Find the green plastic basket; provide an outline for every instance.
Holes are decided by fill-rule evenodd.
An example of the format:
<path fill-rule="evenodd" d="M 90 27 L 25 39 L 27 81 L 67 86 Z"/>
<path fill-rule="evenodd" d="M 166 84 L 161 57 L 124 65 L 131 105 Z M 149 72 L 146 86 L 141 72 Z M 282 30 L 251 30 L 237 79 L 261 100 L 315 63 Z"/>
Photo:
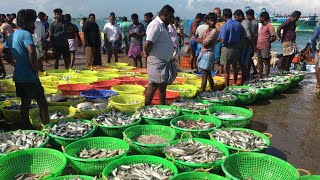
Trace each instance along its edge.
<path fill-rule="evenodd" d="M 62 137 L 49 133 L 50 139 L 49 141 L 53 148 L 60 150 L 62 148 L 60 147 L 65 147 L 71 143 L 76 141 L 79 140 L 84 139 L 90 137 L 92 137 L 95 130 L 96 130 L 96 126 L 91 123 L 93 122 L 86 120 L 79 120 L 85 123 L 88 123 L 92 124 L 92 130 L 87 134 L 81 137 L 77 138 L 68 138 Z M 46 126 L 50 128 L 56 123 L 50 123 Z M 66 122 L 72 122 L 76 120 L 74 120 L 66 120 Z"/>
<path fill-rule="evenodd" d="M 151 134 L 159 136 L 170 141 L 174 140 L 174 139 L 176 135 L 175 131 L 171 128 L 166 126 L 158 125 L 138 125 L 140 126 L 135 126 L 128 128 L 123 132 L 124 140 L 125 140 L 129 143 L 131 151 L 136 154 L 148 155 L 163 156 L 164 156 L 163 152 L 163 148 L 169 143 L 159 144 L 146 144 L 140 143 L 135 140 L 135 138 L 141 135 L 151 135 Z"/>
<path fill-rule="evenodd" d="M 65 176 L 61 176 L 53 178 L 49 178 L 48 180 L 67 180 L 71 179 L 70 180 L 74 178 L 80 178 L 84 180 L 96 180 L 95 177 L 88 176 L 84 175 L 67 175 Z"/>
<path fill-rule="evenodd" d="M 132 156 L 129 156 L 118 159 L 112 162 L 103 169 L 102 175 L 103 179 L 108 179 L 109 174 L 115 169 L 122 165 L 129 165 L 139 163 L 148 163 L 157 165 L 161 165 L 160 164 L 169 169 L 173 172 L 174 175 L 177 175 L 178 173 L 177 167 L 171 162 L 163 158 L 157 157 L 158 156 L 142 155 L 136 155 Z"/>
<path fill-rule="evenodd" d="M 212 116 L 217 118 L 221 120 L 222 122 L 222 126 L 227 127 L 237 127 L 241 128 L 244 127 L 249 124 L 251 119 L 253 115 L 253 113 L 251 110 L 243 108 L 231 106 L 217 106 L 210 109 L 209 110 L 209 111 Z M 231 113 L 240 116 L 244 116 L 244 118 L 235 118 L 231 119 L 225 118 L 221 118 L 213 114 L 217 112 Z"/>
<path fill-rule="evenodd" d="M 35 148 L 45 148 L 49 140 L 49 136 L 45 135 L 47 134 L 41 131 L 33 130 L 21 130 L 21 132 L 35 132 L 35 134 L 44 135 L 46 136 L 46 140 L 39 146 Z M 17 131 L 8 131 L 10 132 L 6 132 L 0 133 L 0 135 L 6 133 L 12 134 Z M 7 154 L 1 154 L 0 152 L 0 157 L 5 155 Z"/>
<path fill-rule="evenodd" d="M 239 105 L 244 105 L 253 104 L 251 103 L 255 102 L 256 98 L 257 98 L 257 94 L 255 93 L 231 93 L 237 97 L 237 99 L 236 103 Z M 247 86 L 230 86 L 225 89 L 226 94 L 227 93 L 231 92 L 228 90 L 231 89 L 236 88 L 240 88 L 247 89 L 252 88 L 256 90 L 255 92 L 259 91 L 255 88 Z"/>
<path fill-rule="evenodd" d="M 209 169 L 210 172 L 214 173 L 218 173 L 221 169 L 221 165 L 223 161 L 223 160 L 218 161 L 211 163 L 199 164 L 201 163 L 193 163 L 185 162 L 181 160 L 173 159 L 173 157 L 169 154 L 165 153 L 165 154 L 168 159 L 168 160 L 172 160 L 179 170 L 179 172 L 185 172 L 194 171 L 198 169 Z M 219 149 L 221 151 L 225 154 L 225 158 L 229 156 L 229 152 L 227 148 L 222 145 L 221 143 L 217 143 L 210 140 L 199 138 L 192 138 L 193 141 L 208 145 L 212 146 Z M 182 141 L 187 141 L 191 139 L 189 138 L 184 138 L 186 139 L 181 139 L 172 141 L 168 144 L 172 145 L 176 144 Z"/>
<path fill-rule="evenodd" d="M 282 93 L 289 89 L 290 87 L 290 83 L 274 83 L 275 85 L 275 93 L 278 94 Z"/>
<path fill-rule="evenodd" d="M 234 130 L 248 132 L 253 134 L 261 138 L 266 142 L 266 146 L 269 147 L 270 145 L 270 139 L 264 134 L 257 131 L 251 130 L 252 129 L 240 128 L 224 128 L 224 130 Z M 210 134 L 210 139 L 215 142 L 221 143 L 222 144 L 227 148 L 229 149 L 231 153 L 240 152 L 249 152 L 247 151 L 254 152 L 261 152 L 267 148 L 250 149 L 250 150 L 238 148 L 231 146 L 226 145 L 218 141 L 211 135 Z"/>
<path fill-rule="evenodd" d="M 235 95 L 232 95 L 234 99 L 230 100 L 222 100 L 214 101 L 208 100 L 204 100 L 198 96 L 197 99 L 200 100 L 205 103 L 210 103 L 214 106 L 234 106 L 236 104 L 237 98 Z"/>
<path fill-rule="evenodd" d="M 22 173 L 26 173 L 41 174 L 48 173 L 48 176 L 44 175 L 45 178 L 54 177 L 60 174 L 64 169 L 67 163 L 67 160 L 63 153 L 56 150 L 45 148 L 32 148 L 25 150 L 14 152 L 0 158 L 0 180 L 12 180 L 17 175 Z"/>
<path fill-rule="evenodd" d="M 162 109 L 172 109 L 176 111 L 176 115 L 172 117 L 166 118 L 153 118 L 142 116 L 142 119 L 147 123 L 153 125 L 163 125 L 168 126 L 170 125 L 170 121 L 174 118 L 179 116 L 180 112 L 178 108 L 170 106 L 162 105 L 154 105 L 153 107 L 155 106 Z"/>
<path fill-rule="evenodd" d="M 257 99 L 267 99 L 272 97 L 275 91 L 275 87 L 272 87 L 268 88 L 259 88 L 257 92 Z"/>
<path fill-rule="evenodd" d="M 290 164 L 280 159 L 273 156 L 268 155 L 259 153 L 249 153 L 243 152 L 245 153 L 240 153 L 231 155 L 225 159 L 225 160 L 222 164 L 222 168 L 227 178 L 235 180 L 251 179 L 258 180 L 288 180 L 299 179 L 299 174 L 296 168 Z"/>
<path fill-rule="evenodd" d="M 185 115 L 196 114 L 203 114 L 201 115 L 207 114 L 208 110 L 212 107 L 213 107 L 213 103 L 206 101 L 197 100 L 197 102 L 199 102 L 207 105 L 210 104 L 212 104 L 209 107 L 203 110 L 190 110 L 182 108 L 178 108 L 177 106 L 177 108 L 180 110 L 181 114 Z M 171 104 L 171 106 L 174 106 L 174 104 Z"/>
<path fill-rule="evenodd" d="M 183 172 L 185 173 L 181 173 L 176 176 L 173 177 L 169 180 L 229 180 L 226 178 L 215 174 L 211 174 L 206 172 Z"/>
<path fill-rule="evenodd" d="M 309 175 L 311 176 L 306 175 L 308 176 L 303 176 L 298 180 L 320 180 L 320 175 Z"/>
<path fill-rule="evenodd" d="M 209 138 L 209 137 L 208 133 L 213 131 L 215 128 L 219 128 L 222 124 L 222 122 L 218 119 L 211 116 L 199 115 L 183 115 L 185 116 L 180 116 L 175 118 L 171 120 L 170 125 L 175 131 L 177 134 L 177 135 L 181 136 L 183 133 L 187 132 L 191 133 L 193 137 L 200 138 Z M 187 129 L 176 126 L 176 123 L 180 120 L 189 120 L 198 121 L 199 119 L 203 119 L 203 121 L 208 122 L 212 124 L 215 124 L 215 127 L 207 129 L 201 129 L 197 130 Z"/>
<path fill-rule="evenodd" d="M 14 110 L 2 109 L 6 106 L 2 105 L 1 108 L 1 110 L 4 116 L 8 122 L 19 124 L 23 124 L 24 123 L 21 116 L 21 111 L 19 110 Z M 33 108 L 28 111 L 31 112 L 37 108 Z"/>
<path fill-rule="evenodd" d="M 100 136 L 114 137 L 122 139 L 123 137 L 123 133 L 127 128 L 135 126 L 140 124 L 142 120 L 141 116 L 137 121 L 131 124 L 122 126 L 108 126 L 96 123 L 95 121 L 95 123 L 97 127 L 97 134 Z M 127 114 L 131 115 L 134 113 L 128 113 Z"/>
<path fill-rule="evenodd" d="M 60 119 L 49 119 L 50 124 L 51 123 L 55 123 L 61 120 L 73 120 L 75 115 L 75 110 L 70 107 L 64 106 L 49 106 L 48 109 L 49 114 L 57 112 L 60 112 L 65 115 L 69 115 L 71 117 Z M 35 109 L 29 112 L 29 116 L 30 122 L 35 129 L 39 129 L 39 130 L 43 128 L 40 116 L 40 110 L 39 108 L 35 108 Z"/>
<path fill-rule="evenodd" d="M 80 140 L 72 143 L 65 147 L 65 155 L 68 159 L 68 161 L 71 166 L 78 174 L 82 174 L 95 176 L 100 174 L 102 172 L 106 165 L 115 160 L 125 156 L 129 150 L 129 146 L 127 142 L 123 140 L 115 138 L 109 137 L 92 137 L 94 138 L 89 138 Z M 80 153 L 83 149 L 88 149 L 86 150 L 92 149 L 95 148 L 113 150 L 124 150 L 126 151 L 122 154 L 112 157 L 108 158 L 96 159 L 85 159 L 77 157 L 76 158 L 76 154 Z"/>

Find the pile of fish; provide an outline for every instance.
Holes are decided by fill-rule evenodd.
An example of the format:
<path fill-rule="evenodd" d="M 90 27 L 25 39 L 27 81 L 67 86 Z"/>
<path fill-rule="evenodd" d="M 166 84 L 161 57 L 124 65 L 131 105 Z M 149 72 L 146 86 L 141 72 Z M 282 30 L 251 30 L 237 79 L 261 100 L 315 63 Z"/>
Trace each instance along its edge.
<path fill-rule="evenodd" d="M 71 178 L 65 178 L 62 180 L 85 180 L 80 177 L 76 176 L 75 176 Z M 95 177 L 91 180 L 97 180 L 97 177 Z"/>
<path fill-rule="evenodd" d="M 258 80 L 261 82 L 265 82 L 278 83 L 290 83 L 290 82 L 288 78 L 278 77 L 270 77 L 272 78 L 262 79 Z"/>
<path fill-rule="evenodd" d="M 224 129 L 220 130 L 216 129 L 214 133 L 212 135 L 216 140 L 226 145 L 231 146 L 237 148 L 248 150 L 264 148 L 267 148 L 265 140 L 252 133 L 246 131 L 234 130 L 230 130 Z"/>
<path fill-rule="evenodd" d="M 143 108 L 140 112 L 142 116 L 149 118 L 168 118 L 176 116 L 177 114 L 176 110 L 169 108 L 168 109 L 157 107 L 159 106 L 150 106 Z"/>
<path fill-rule="evenodd" d="M 151 134 L 149 135 L 141 135 L 136 138 L 136 141 L 140 143 L 147 144 L 163 144 L 169 142 L 169 140 L 168 140 L 156 135 Z"/>
<path fill-rule="evenodd" d="M 215 127 L 215 124 L 213 124 L 206 122 L 202 119 L 198 119 L 200 120 L 181 120 L 177 121 L 175 125 L 182 128 L 187 129 L 201 130 L 210 129 Z"/>
<path fill-rule="evenodd" d="M 88 102 L 84 102 L 82 103 L 81 103 L 77 105 L 77 109 L 82 110 L 105 110 L 107 108 L 107 104 L 105 103 L 94 103 Z"/>
<path fill-rule="evenodd" d="M 23 173 L 17 174 L 14 178 L 14 180 L 37 180 L 45 177 L 51 174 L 52 173 L 47 172 L 43 172 L 45 173 L 39 174 L 27 173 Z"/>
<path fill-rule="evenodd" d="M 68 81 L 72 79 L 74 77 L 72 76 L 62 76 L 61 78 L 57 78 L 64 81 Z"/>
<path fill-rule="evenodd" d="M 51 95 L 46 95 L 46 98 L 48 102 L 71 102 L 75 101 L 80 100 L 80 97 L 71 97 L 65 96 L 61 94 L 54 94 L 56 95 L 49 94 Z"/>
<path fill-rule="evenodd" d="M 80 152 L 78 156 L 79 158 L 90 159 L 98 159 L 107 158 L 123 154 L 126 151 L 124 150 L 115 150 L 99 149 L 96 148 L 92 149 L 88 149 L 90 150 L 84 149 Z"/>
<path fill-rule="evenodd" d="M 60 121 L 57 123 L 51 128 L 50 129 L 50 133 L 57 136 L 68 138 L 76 138 L 81 137 L 89 133 L 93 128 L 91 124 L 82 122 L 78 120 L 72 122 Z"/>
<path fill-rule="evenodd" d="M 0 136 L 0 153 L 8 153 L 13 151 L 25 149 L 30 148 L 34 148 L 39 146 L 46 141 L 46 137 L 43 135 L 36 134 L 36 133 L 32 131 L 28 132 L 18 130 L 12 133 L 6 132 L 8 133 L 1 133 Z"/>
<path fill-rule="evenodd" d="M 237 87 L 233 87 L 228 89 L 228 93 L 235 94 L 251 93 L 256 93 L 256 90 L 253 88 L 247 88 L 249 89 L 245 88 Z"/>
<path fill-rule="evenodd" d="M 218 91 L 213 92 L 211 91 L 205 91 L 207 92 L 203 92 L 198 95 L 198 97 L 204 100 L 213 101 L 220 101 L 233 100 L 236 98 L 231 94 L 229 94 Z"/>
<path fill-rule="evenodd" d="M 173 145 L 167 146 L 164 150 L 165 153 L 171 156 L 176 160 L 180 160 L 185 162 L 201 164 L 206 163 L 211 163 L 224 159 L 225 157 L 224 153 L 218 149 L 212 146 L 193 141 L 194 140 L 190 139 L 188 140 L 184 140 L 178 143 Z"/>
<path fill-rule="evenodd" d="M 191 90 L 183 88 L 170 88 L 170 90 L 179 92 L 183 93 L 184 92 L 191 92 Z"/>
<path fill-rule="evenodd" d="M 146 179 L 151 180 L 165 180 L 169 179 L 169 177 L 174 175 L 172 171 L 170 169 L 166 168 L 162 165 L 151 164 L 143 163 L 138 163 L 136 164 L 126 165 L 122 165 L 117 168 L 114 170 L 112 172 L 108 178 L 110 180 L 121 180 L 125 179 L 140 180 Z"/>
<path fill-rule="evenodd" d="M 55 113 L 50 113 L 49 115 L 49 119 L 55 120 L 58 119 L 62 119 L 72 117 L 69 115 L 64 115 L 63 113 L 59 112 L 53 112 Z"/>
<path fill-rule="evenodd" d="M 112 111 L 99 115 L 98 117 L 93 119 L 95 121 L 99 124 L 101 124 L 107 126 L 123 126 L 132 124 L 138 120 L 140 116 L 140 114 L 136 113 L 138 114 L 129 115 L 125 113 L 120 112 L 113 109 Z"/>
<path fill-rule="evenodd" d="M 225 119 L 238 119 L 247 118 L 244 116 L 240 116 L 236 114 L 232 113 L 219 112 L 215 112 L 213 115 L 217 116 L 218 118 Z"/>
<path fill-rule="evenodd" d="M 198 102 L 195 100 L 188 100 L 186 101 L 181 99 L 177 102 L 175 102 L 171 104 L 171 105 L 181 109 L 190 110 L 195 110 L 193 111 L 201 110 L 205 110 L 212 106 L 212 104 L 204 104 L 200 102 Z"/>
<path fill-rule="evenodd" d="M 20 110 L 21 108 L 21 104 L 14 103 L 8 106 L 6 106 L 2 109 L 9 110 Z M 31 104 L 29 108 L 31 109 L 34 108 L 38 107 L 37 104 Z"/>
<path fill-rule="evenodd" d="M 4 101 L 12 99 L 17 98 L 16 96 L 12 94 L 13 95 L 9 95 L 1 94 L 0 97 L 0 101 Z"/>
<path fill-rule="evenodd" d="M 264 83 L 258 82 L 256 83 L 249 83 L 248 86 L 254 87 L 260 89 L 268 88 L 272 88 L 275 86 L 269 82 Z"/>

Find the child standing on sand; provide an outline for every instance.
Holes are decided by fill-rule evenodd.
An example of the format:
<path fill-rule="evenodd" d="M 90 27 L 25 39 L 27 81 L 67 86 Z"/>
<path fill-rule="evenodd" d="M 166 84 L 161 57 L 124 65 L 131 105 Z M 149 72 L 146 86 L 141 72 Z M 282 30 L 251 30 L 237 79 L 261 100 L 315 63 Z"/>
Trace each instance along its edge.
<path fill-rule="evenodd" d="M 198 43 L 202 43 L 202 46 L 201 51 L 198 58 L 198 66 L 202 71 L 202 77 L 201 92 L 204 92 L 206 88 L 207 82 L 208 80 L 209 82 L 211 92 L 212 91 L 214 91 L 214 84 L 213 79 L 211 75 L 211 70 L 213 69 L 214 61 L 214 51 L 215 47 L 219 34 L 219 33 L 215 27 L 216 21 L 217 23 L 217 18 L 216 14 L 210 12 L 207 16 L 207 23 L 209 27 L 200 34 L 200 36 L 197 40 Z"/>

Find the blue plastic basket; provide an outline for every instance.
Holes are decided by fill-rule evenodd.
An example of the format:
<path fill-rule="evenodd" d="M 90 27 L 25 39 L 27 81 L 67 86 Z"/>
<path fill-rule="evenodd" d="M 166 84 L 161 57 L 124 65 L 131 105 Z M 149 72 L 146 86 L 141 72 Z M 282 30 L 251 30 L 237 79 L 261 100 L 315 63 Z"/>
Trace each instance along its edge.
<path fill-rule="evenodd" d="M 110 90 L 88 90 L 90 91 L 85 91 L 80 93 L 80 96 L 90 99 L 99 99 L 97 98 L 109 99 L 110 97 L 118 95 L 118 93 L 114 91 Z"/>

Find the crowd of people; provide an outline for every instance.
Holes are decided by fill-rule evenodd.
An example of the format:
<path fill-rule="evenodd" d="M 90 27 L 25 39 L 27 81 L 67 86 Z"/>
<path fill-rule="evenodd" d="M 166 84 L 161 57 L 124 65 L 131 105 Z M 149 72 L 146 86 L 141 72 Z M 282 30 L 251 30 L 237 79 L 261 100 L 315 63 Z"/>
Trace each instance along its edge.
<path fill-rule="evenodd" d="M 198 13 L 190 26 L 190 35 L 185 35 L 184 30 L 179 22 L 180 18 L 174 16 L 175 10 L 169 5 L 165 5 L 154 18 L 152 13 L 145 13 L 144 18 L 145 24 L 140 24 L 139 17 L 136 13 L 131 15 L 131 22 L 124 16 L 120 25 L 116 23 L 115 13 L 110 13 L 109 22 L 104 25 L 102 38 L 99 27 L 95 20 L 95 14 L 89 14 L 88 19 L 84 17 L 81 29 L 84 38 L 80 37 L 78 27 L 71 22 L 71 14 L 63 14 L 62 10 L 58 8 L 54 10 L 54 20 L 49 24 L 47 15 L 42 12 L 37 13 L 31 9 L 21 9 L 15 18 L 15 14 L 0 16 L 0 30 L 3 43 L 3 48 L 0 53 L 3 58 L 15 67 L 13 79 L 16 84 L 16 91 L 22 102 L 21 113 L 24 120 L 28 123 L 28 108 L 33 98 L 39 105 L 43 124 L 48 123 L 48 107 L 38 75 L 38 71 L 43 71 L 43 63 L 47 63 L 47 50 L 52 49 L 54 56 L 54 68 L 58 69 L 61 56 L 64 60 L 64 65 L 66 69 L 74 66 L 76 48 L 85 46 L 86 65 L 90 67 L 102 64 L 101 53 L 107 52 L 107 60 L 110 64 L 113 55 L 116 62 L 118 62 L 118 54 L 124 44 L 124 52 L 133 59 L 134 66 L 143 67 L 143 58 L 147 67 L 149 83 L 146 90 L 145 106 L 150 104 L 156 90 L 158 90 L 161 104 L 165 104 L 166 92 L 166 87 L 174 81 L 177 75 L 177 66 L 180 62 L 182 46 L 187 45 L 186 50 L 191 56 L 191 69 L 200 69 L 202 73 L 202 80 L 201 91 L 205 91 L 208 81 L 210 90 L 214 91 L 214 82 L 211 75 L 215 63 L 219 64 L 219 74 L 225 74 L 225 86 L 237 84 L 238 75 L 241 71 L 240 86 L 250 79 L 251 66 L 254 74 L 258 74 L 257 79 L 263 78 L 263 68 L 265 67 L 265 77 L 269 77 L 270 69 L 270 54 L 271 44 L 276 40 L 281 41 L 283 48 L 283 58 L 280 70 L 289 71 L 292 60 L 297 51 L 295 25 L 302 13 L 296 10 L 276 31 L 272 25 L 268 12 L 261 12 L 258 22 L 255 18 L 255 12 L 251 9 L 244 12 L 239 9 L 233 12 L 229 9 L 214 8 L 213 12 L 206 14 Z M 316 43 L 320 33 L 320 29 L 318 27 L 312 40 L 312 47 L 313 51 L 319 51 L 319 47 Z M 252 58 L 255 52 L 258 57 L 258 71 L 254 65 Z M 317 92 L 320 87 L 319 72 L 317 67 Z M 232 67 L 233 73 L 233 84 L 229 80 Z M 259 20 L 261 24 L 260 30 L 258 24 Z"/>

